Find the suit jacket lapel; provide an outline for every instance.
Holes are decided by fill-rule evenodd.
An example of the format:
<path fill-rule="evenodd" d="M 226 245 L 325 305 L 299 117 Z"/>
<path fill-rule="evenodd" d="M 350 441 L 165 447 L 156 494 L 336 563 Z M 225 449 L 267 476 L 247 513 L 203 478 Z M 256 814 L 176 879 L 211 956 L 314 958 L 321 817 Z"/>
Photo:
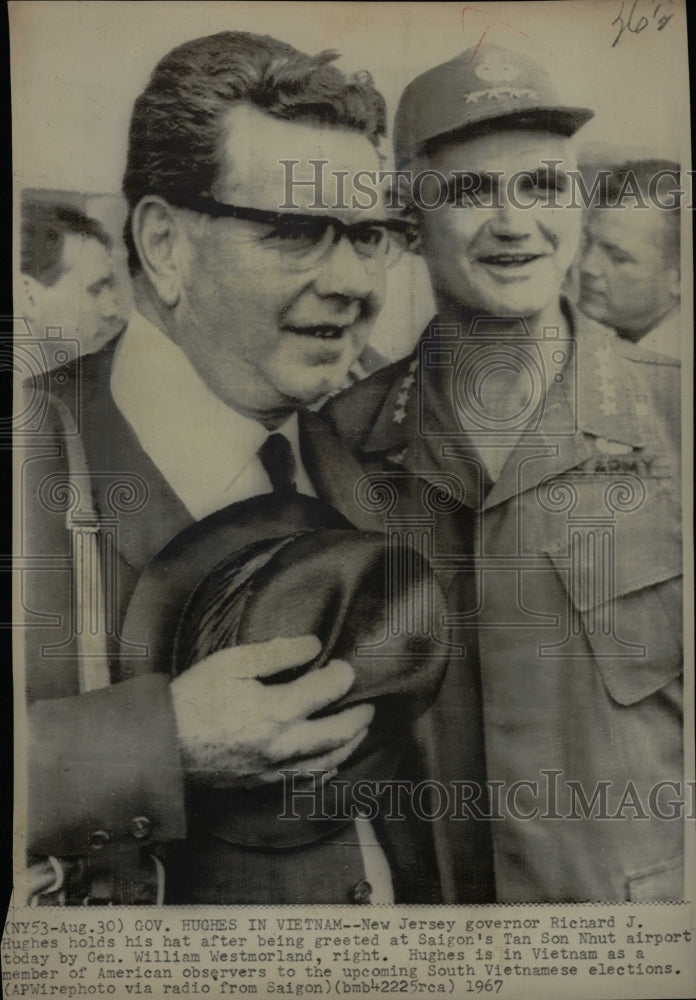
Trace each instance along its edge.
<path fill-rule="evenodd" d="M 107 348 L 85 359 L 82 370 L 82 433 L 95 501 L 103 519 L 114 518 L 117 526 L 117 542 L 119 553 L 133 570 L 140 572 L 150 560 L 171 538 L 193 522 L 193 518 L 141 446 L 135 434 L 114 402 L 110 389 L 110 382 L 114 351 L 113 341 Z"/>

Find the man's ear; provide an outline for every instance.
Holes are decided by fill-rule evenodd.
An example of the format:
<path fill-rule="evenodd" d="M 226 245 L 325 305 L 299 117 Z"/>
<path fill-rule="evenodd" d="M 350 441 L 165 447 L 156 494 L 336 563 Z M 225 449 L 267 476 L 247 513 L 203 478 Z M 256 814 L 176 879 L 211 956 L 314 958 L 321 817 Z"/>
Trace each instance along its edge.
<path fill-rule="evenodd" d="M 173 209 L 165 200 L 155 195 L 148 195 L 143 198 L 134 209 L 132 216 L 132 233 L 142 267 L 162 301 L 169 307 L 177 306 L 181 290 L 180 256 L 177 252 L 177 243 L 182 235 L 181 227 Z"/>

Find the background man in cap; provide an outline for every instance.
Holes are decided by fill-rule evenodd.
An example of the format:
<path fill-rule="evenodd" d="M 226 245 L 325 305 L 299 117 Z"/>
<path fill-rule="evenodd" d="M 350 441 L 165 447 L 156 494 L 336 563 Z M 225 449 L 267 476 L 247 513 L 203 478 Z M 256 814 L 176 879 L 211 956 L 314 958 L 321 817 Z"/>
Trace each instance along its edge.
<path fill-rule="evenodd" d="M 115 517 L 114 548 L 104 553 L 107 611 L 114 623 L 107 637 L 112 676 L 134 649 L 119 641 L 128 601 L 145 566 L 176 534 L 231 504 L 281 487 L 324 496 L 352 518 L 367 520 L 355 503 L 338 442 L 316 418 L 299 429 L 296 409 L 343 385 L 348 367 L 364 345 L 383 294 L 386 261 L 400 228 L 377 203 L 372 210 L 309 211 L 314 191 L 296 189 L 303 213 L 278 211 L 286 195 L 279 160 L 324 159 L 348 175 L 380 165 L 376 146 L 384 129 L 384 103 L 369 81 L 348 80 L 330 64 L 332 53 L 311 57 L 269 37 L 226 32 L 182 45 L 162 60 L 135 105 L 123 188 L 129 207 L 126 234 L 137 308 L 123 337 L 81 363 L 48 375 L 50 405 L 39 433 L 59 442 L 59 461 L 44 449 L 23 464 L 21 489 L 32 500 L 22 552 L 48 570 L 69 553 L 64 507 L 45 489 L 66 479 L 64 455 L 79 428 L 90 477 L 75 477 L 82 512 L 90 494 L 102 518 Z M 332 661 L 318 674 L 267 687 L 262 681 L 314 659 L 320 648 L 314 635 L 222 650 L 175 679 L 151 673 L 79 695 L 74 632 L 49 643 L 40 615 L 57 616 L 67 625 L 89 615 L 83 603 L 71 615 L 65 573 L 28 572 L 25 597 L 31 620 L 25 634 L 27 686 L 30 704 L 29 849 L 41 855 L 95 855 L 130 842 L 137 846 L 181 840 L 186 834 L 185 776 L 208 773 L 217 784 L 250 787 L 279 780 L 279 769 L 331 771 L 348 758 L 366 735 L 374 709 L 365 703 L 325 718 L 310 718 L 347 694 L 354 676 L 346 662 Z M 303 866 L 301 850 L 278 856 L 229 848 L 213 877 L 199 883 L 184 863 L 179 886 L 168 886 L 167 902 L 308 902 L 391 901 L 393 890 L 384 856 L 368 824 L 359 835 L 334 837 Z M 36 403 L 47 380 L 38 378 L 30 388 Z M 235 879 L 239 895 L 219 895 Z"/>
<path fill-rule="evenodd" d="M 613 169 L 606 181 L 601 201 L 587 212 L 579 261 L 579 308 L 588 316 L 614 329 L 620 337 L 640 344 L 644 348 L 678 360 L 680 356 L 680 204 L 672 192 L 679 187 L 680 167 L 675 162 L 657 159 L 628 162 Z"/>
<path fill-rule="evenodd" d="M 366 467 L 394 471 L 395 485 L 451 476 L 453 501 L 438 514 L 433 564 L 447 589 L 454 639 L 468 650 L 460 671 L 453 660 L 433 713 L 427 764 L 442 781 L 470 778 L 467 731 L 461 714 L 475 695 L 476 661 L 480 663 L 490 803 L 483 790 L 478 804 L 492 816 L 498 901 L 610 900 L 682 897 L 682 825 L 659 802 L 648 815 L 648 799 L 660 782 L 682 781 L 680 595 L 681 558 L 678 471 L 679 382 L 677 366 L 615 337 L 578 314 L 558 293 L 577 246 L 581 221 L 579 203 L 572 206 L 568 172 L 575 166 L 570 137 L 592 112 L 562 106 L 543 70 L 531 60 L 486 43 L 420 76 L 406 88 L 397 111 L 394 139 L 398 167 L 410 167 L 421 243 L 440 311 L 412 355 L 332 401 L 328 413 Z M 468 868 L 467 841 L 471 823 L 449 823 L 439 853 L 449 900 L 461 899 Z"/>

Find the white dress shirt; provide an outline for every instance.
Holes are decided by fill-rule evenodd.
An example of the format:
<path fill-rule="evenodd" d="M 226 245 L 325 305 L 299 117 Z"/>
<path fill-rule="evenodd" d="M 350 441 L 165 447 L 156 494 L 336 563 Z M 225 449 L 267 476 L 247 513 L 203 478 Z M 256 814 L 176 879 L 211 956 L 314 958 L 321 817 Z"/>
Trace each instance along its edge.
<path fill-rule="evenodd" d="M 270 482 L 257 453 L 270 431 L 257 421 L 230 408 L 210 390 L 179 347 L 153 324 L 136 311 L 116 349 L 111 380 L 111 391 L 117 406 L 134 431 L 141 445 L 194 518 L 198 520 L 235 502 L 273 491 Z M 301 461 L 297 414 L 293 413 L 277 431 L 289 439 L 296 462 L 296 480 L 298 491 L 313 496 L 317 496 Z"/>
<path fill-rule="evenodd" d="M 258 455 L 258 449 L 271 432 L 260 423 L 230 408 L 210 390 L 181 349 L 152 323 L 137 311 L 132 314 L 126 331 L 116 349 L 111 378 L 111 391 L 116 405 L 137 436 L 140 444 L 196 521 L 233 503 L 273 491 L 271 483 Z M 373 887 L 372 903 L 390 903 L 394 901 L 390 870 L 385 855 L 368 820 L 359 817 L 355 823 L 367 879 Z M 296 464 L 295 477 L 298 491 L 311 496 L 317 496 L 301 460 L 297 412 L 274 431 L 283 434 L 290 442 Z"/>

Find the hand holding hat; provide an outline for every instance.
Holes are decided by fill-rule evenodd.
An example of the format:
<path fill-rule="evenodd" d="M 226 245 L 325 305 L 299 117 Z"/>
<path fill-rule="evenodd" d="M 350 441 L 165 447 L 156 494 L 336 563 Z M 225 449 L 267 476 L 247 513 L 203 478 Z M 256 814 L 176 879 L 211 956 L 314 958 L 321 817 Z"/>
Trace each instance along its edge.
<path fill-rule="evenodd" d="M 281 699 L 275 687 L 265 685 L 262 679 L 309 662 L 321 652 L 318 638 L 308 636 L 243 645 L 219 650 L 173 680 L 172 691 L 185 771 L 199 783 L 222 787 L 247 787 L 279 781 L 281 769 L 291 769 L 305 777 L 313 770 L 330 772 L 350 757 L 364 737 L 375 710 L 368 704 L 355 705 L 329 718 L 309 719 L 348 693 L 356 677 L 348 663 L 334 659 L 317 675 L 306 675 L 285 683 Z"/>
<path fill-rule="evenodd" d="M 148 646 L 148 660 L 124 660 L 124 675 L 150 670 L 170 674 L 189 778 L 188 801 L 189 826 L 239 845 L 280 849 L 314 841 L 349 821 L 350 800 L 326 781 L 326 817 L 316 818 L 313 802 L 299 801 L 297 821 L 278 822 L 285 807 L 279 772 L 287 765 L 299 776 L 341 766 L 341 776 L 350 782 L 387 780 L 394 775 L 412 722 L 434 700 L 447 663 L 449 647 L 416 624 L 426 618 L 440 623 L 445 600 L 423 557 L 407 546 L 388 542 L 383 533 L 359 531 L 330 506 L 304 495 L 274 493 L 238 503 L 190 526 L 159 552 L 141 575 L 124 622 L 123 639 Z"/>

